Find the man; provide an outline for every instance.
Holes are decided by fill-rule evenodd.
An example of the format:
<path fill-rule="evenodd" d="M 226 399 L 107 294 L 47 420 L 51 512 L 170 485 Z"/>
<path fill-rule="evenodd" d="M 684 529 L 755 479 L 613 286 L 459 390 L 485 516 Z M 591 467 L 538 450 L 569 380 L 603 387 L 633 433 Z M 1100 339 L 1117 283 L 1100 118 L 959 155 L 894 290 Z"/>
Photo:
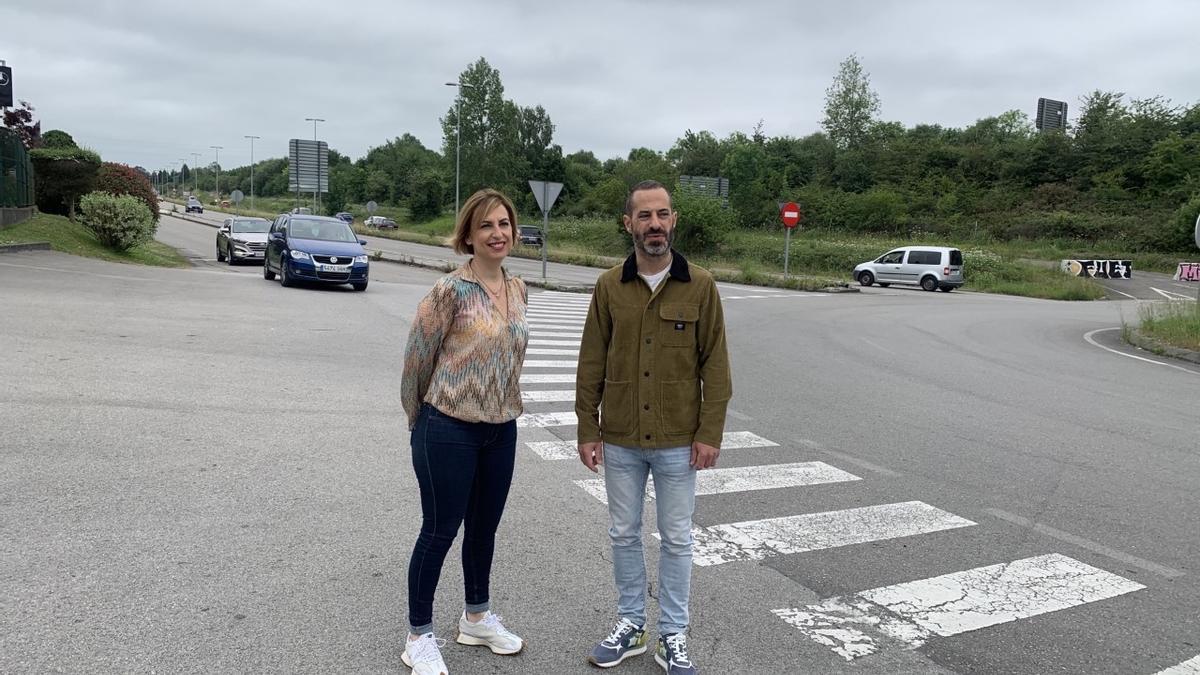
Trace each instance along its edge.
<path fill-rule="evenodd" d="M 642 517 L 648 475 L 652 477 L 661 547 L 659 570 L 660 606 L 656 660 L 670 675 L 691 675 L 698 672 L 688 656 L 687 637 L 696 471 L 716 466 L 731 386 L 722 308 L 714 280 L 708 272 L 691 264 L 671 247 L 677 219 L 669 193 L 659 182 L 645 181 L 634 186 L 626 201 L 623 224 L 634 240 L 635 251 L 622 265 L 604 272 L 596 284 L 581 343 L 577 375 L 578 452 L 584 465 L 594 472 L 603 463 L 611 526 L 615 582 L 618 590 L 618 620 L 613 631 L 591 650 L 588 661 L 606 669 L 647 650 L 645 597 L 647 585 L 642 538 Z"/>

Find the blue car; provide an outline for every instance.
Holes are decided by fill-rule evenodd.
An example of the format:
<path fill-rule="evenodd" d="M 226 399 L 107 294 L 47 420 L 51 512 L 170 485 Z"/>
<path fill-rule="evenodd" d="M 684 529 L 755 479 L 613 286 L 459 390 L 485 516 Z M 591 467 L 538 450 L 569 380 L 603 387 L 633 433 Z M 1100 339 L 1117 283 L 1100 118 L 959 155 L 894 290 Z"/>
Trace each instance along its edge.
<path fill-rule="evenodd" d="M 278 273 L 281 285 L 287 287 L 302 281 L 336 284 L 349 284 L 357 291 L 364 291 L 368 285 L 369 261 L 364 246 L 366 242 L 359 239 L 348 224 L 335 218 L 300 214 L 280 214 L 273 223 L 268 234 L 267 247 L 263 270 L 264 279 L 273 280 Z"/>

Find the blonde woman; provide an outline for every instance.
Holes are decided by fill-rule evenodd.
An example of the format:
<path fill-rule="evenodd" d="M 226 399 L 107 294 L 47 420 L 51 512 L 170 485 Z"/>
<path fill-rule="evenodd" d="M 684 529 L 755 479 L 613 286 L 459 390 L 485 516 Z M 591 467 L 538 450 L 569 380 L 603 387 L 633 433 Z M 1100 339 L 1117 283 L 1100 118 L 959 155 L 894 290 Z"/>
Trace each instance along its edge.
<path fill-rule="evenodd" d="M 517 654 L 525 642 L 507 629 L 490 609 L 489 585 L 496 533 L 508 495 L 515 463 L 516 419 L 522 412 L 519 378 L 528 340 L 525 284 L 501 266 L 517 240 L 517 218 L 511 201 L 499 191 L 484 189 L 467 198 L 458 216 L 452 242 L 456 251 L 473 257 L 453 272 L 439 279 L 419 307 L 408 338 L 402 384 L 402 400 L 411 432 L 412 461 L 420 489 L 423 523 L 411 557 L 408 573 L 409 633 L 402 659 L 415 675 L 444 675 L 448 673 L 433 631 L 433 601 L 443 563 L 461 525 L 465 523 L 462 559 L 465 593 L 465 611 L 459 618 L 457 643 L 487 647 L 496 654 Z"/>

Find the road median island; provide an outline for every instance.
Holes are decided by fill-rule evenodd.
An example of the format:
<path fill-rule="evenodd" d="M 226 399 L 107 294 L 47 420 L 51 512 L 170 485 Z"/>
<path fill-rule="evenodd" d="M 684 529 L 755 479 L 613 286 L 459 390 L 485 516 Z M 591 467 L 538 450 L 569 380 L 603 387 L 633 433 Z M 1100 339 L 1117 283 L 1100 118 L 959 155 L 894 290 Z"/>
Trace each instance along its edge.
<path fill-rule="evenodd" d="M 186 267 L 190 264 L 177 250 L 163 243 L 153 240 L 125 251 L 116 251 L 104 245 L 95 234 L 80 222 L 52 214 L 38 213 L 29 219 L 0 231 L 0 249 L 12 252 L 39 250 L 52 250 L 79 256 L 123 263 L 163 267 Z"/>
<path fill-rule="evenodd" d="M 1182 347 L 1178 347 L 1146 334 L 1138 328 L 1130 328 L 1124 335 L 1127 342 L 1132 345 L 1161 356 L 1165 356 L 1200 364 L 1200 351 Z"/>

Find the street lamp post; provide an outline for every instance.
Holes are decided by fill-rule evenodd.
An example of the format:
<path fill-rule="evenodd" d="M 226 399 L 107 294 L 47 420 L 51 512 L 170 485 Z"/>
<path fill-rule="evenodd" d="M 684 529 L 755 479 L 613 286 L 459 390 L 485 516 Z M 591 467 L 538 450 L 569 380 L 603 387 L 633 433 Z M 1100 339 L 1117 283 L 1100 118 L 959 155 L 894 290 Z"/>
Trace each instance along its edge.
<path fill-rule="evenodd" d="M 314 188 L 314 213 L 319 212 L 319 189 L 320 185 L 319 176 L 319 159 L 318 161 L 318 178 L 316 186 Z M 317 123 L 327 121 L 322 118 L 305 118 L 305 121 L 309 121 L 313 122 L 314 133 L 313 138 L 314 142 L 317 142 Z"/>
<path fill-rule="evenodd" d="M 174 188 L 175 193 L 181 193 L 182 191 L 183 178 L 182 173 L 182 169 L 186 164 L 186 158 L 179 158 L 180 168 L 179 175 Z"/>
<path fill-rule="evenodd" d="M 458 82 L 446 82 L 446 86 L 457 87 L 456 106 L 456 147 L 455 200 L 455 218 L 457 219 L 459 207 L 460 166 L 461 158 L 461 110 L 462 88 L 472 88 L 474 85 Z"/>
<path fill-rule="evenodd" d="M 193 158 L 193 166 L 192 170 L 193 174 L 193 194 L 198 193 L 198 169 L 200 153 L 190 153 Z"/>
<path fill-rule="evenodd" d="M 219 206 L 220 200 L 219 181 L 220 175 L 219 154 L 219 150 L 224 148 L 221 146 L 214 146 L 209 147 L 215 150 L 216 179 L 215 182 L 215 200 Z"/>
<path fill-rule="evenodd" d="M 252 212 L 254 208 L 254 140 L 262 137 L 254 135 L 246 135 L 244 137 L 250 140 L 250 177 L 251 179 L 250 208 Z"/>

